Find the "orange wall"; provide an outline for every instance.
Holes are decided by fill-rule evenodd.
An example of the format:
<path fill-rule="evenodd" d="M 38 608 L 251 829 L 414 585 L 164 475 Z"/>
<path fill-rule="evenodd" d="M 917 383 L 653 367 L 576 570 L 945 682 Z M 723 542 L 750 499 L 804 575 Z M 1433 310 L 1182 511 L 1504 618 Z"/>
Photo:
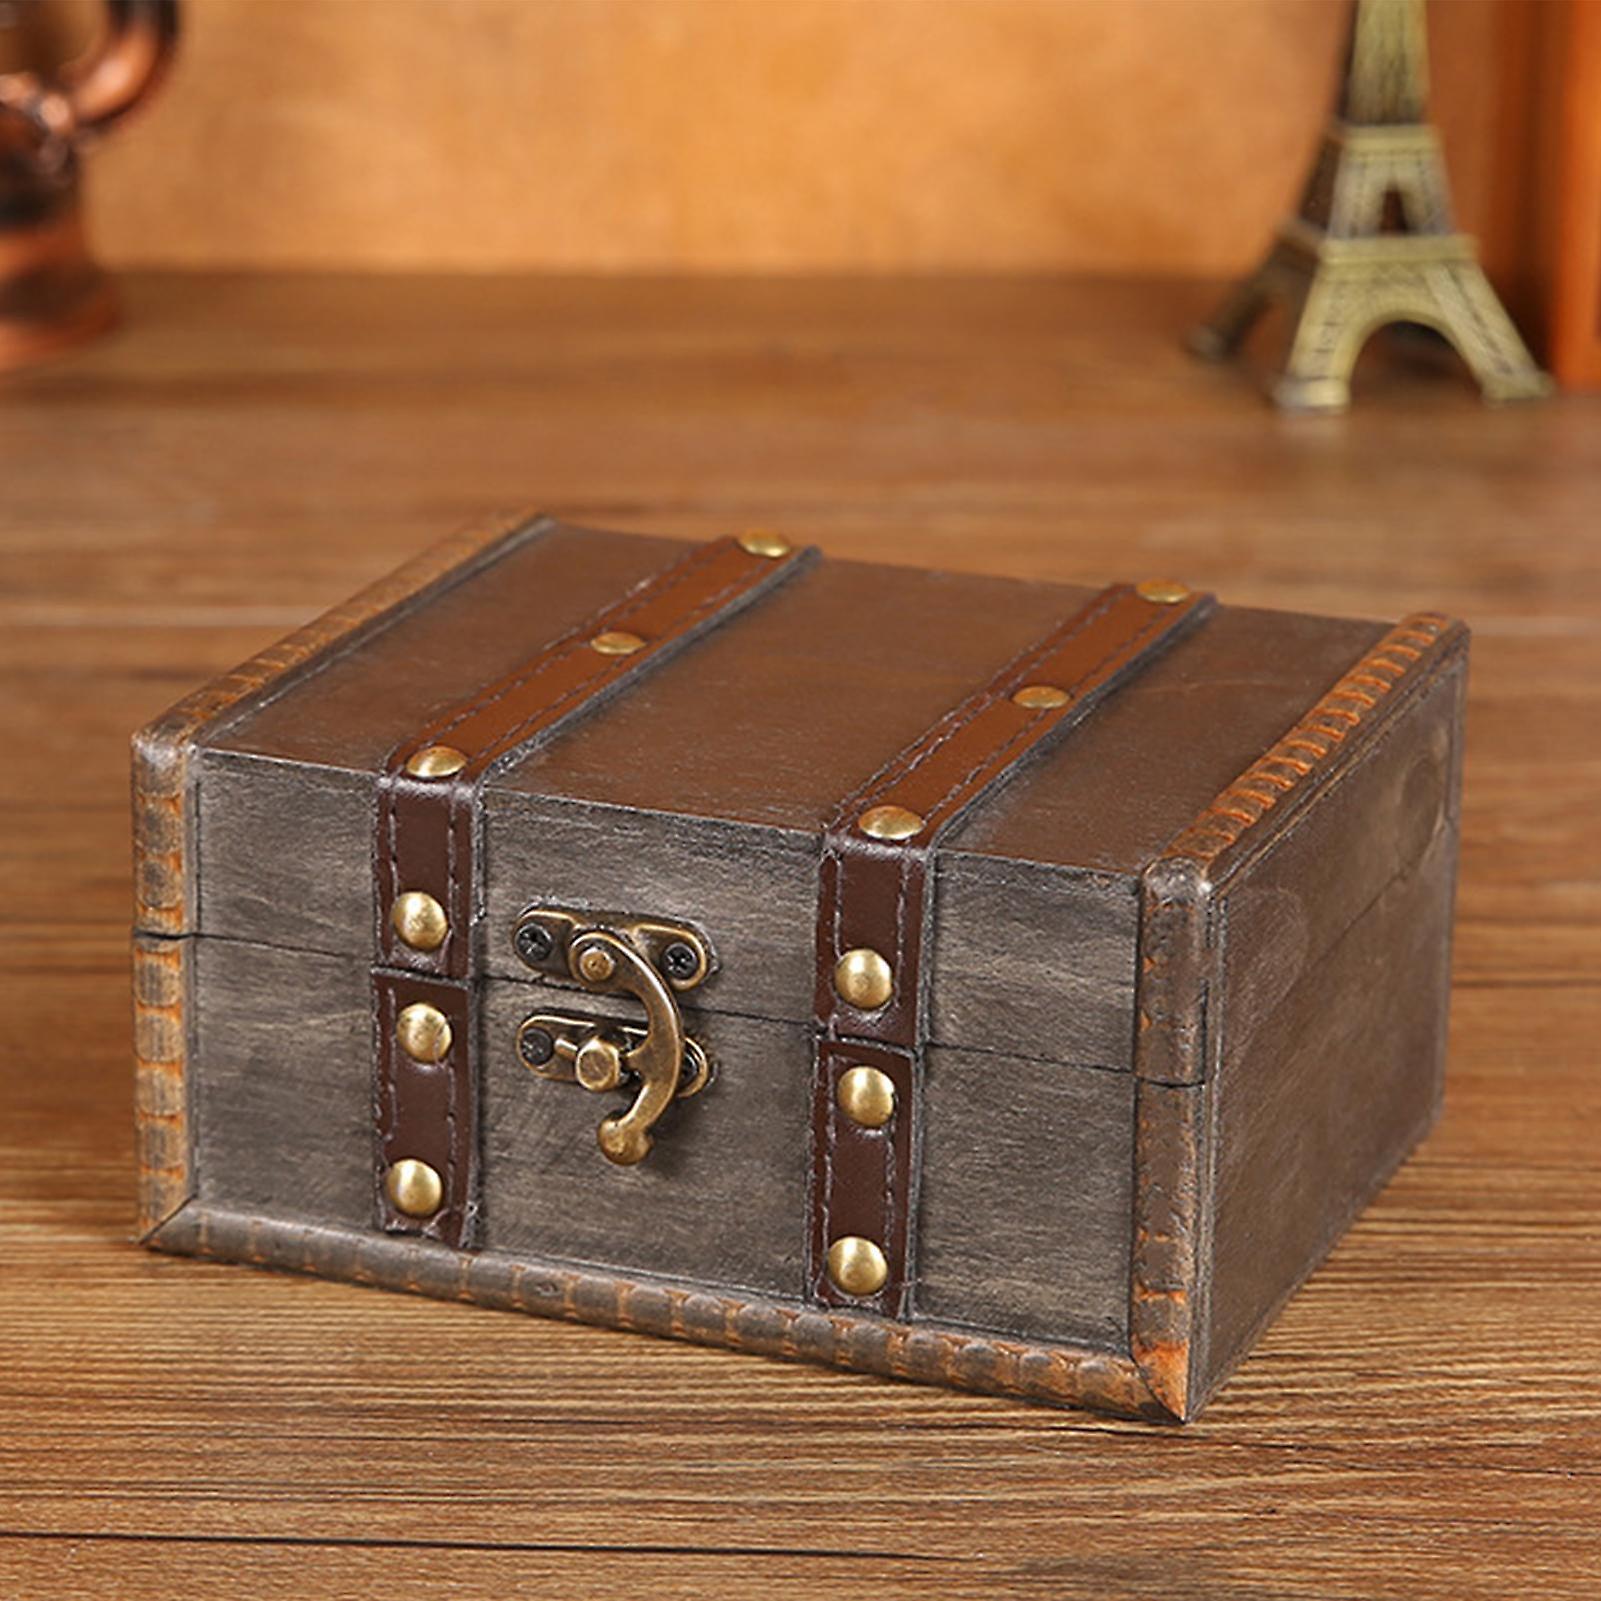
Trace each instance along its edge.
<path fill-rule="evenodd" d="M 1344 19 L 1343 0 L 189 0 L 181 63 L 159 100 L 91 160 L 91 216 L 102 256 L 120 265 L 677 270 L 1034 269 L 1231 272 L 1249 261 L 1294 193 L 1328 102 Z M 1436 98 L 1465 222 L 1495 227 L 1505 0 L 1436 0 L 1432 12 Z"/>

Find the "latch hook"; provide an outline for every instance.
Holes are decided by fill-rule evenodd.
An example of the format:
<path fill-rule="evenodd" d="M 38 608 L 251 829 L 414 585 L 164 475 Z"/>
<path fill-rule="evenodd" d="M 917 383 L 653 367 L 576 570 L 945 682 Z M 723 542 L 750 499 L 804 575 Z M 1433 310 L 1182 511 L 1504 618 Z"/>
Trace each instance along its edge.
<path fill-rule="evenodd" d="M 607 1159 L 620 1165 L 637 1165 L 653 1148 L 653 1127 L 673 1100 L 697 1093 L 710 1077 L 710 1064 L 703 1050 L 686 1036 L 674 990 L 696 986 L 712 968 L 710 952 L 694 931 L 655 923 L 627 921 L 623 933 L 559 911 L 540 909 L 524 914 L 514 935 L 514 945 L 526 964 L 547 972 L 564 966 L 567 975 L 595 994 L 630 994 L 645 1008 L 645 1025 L 613 1025 L 558 1015 L 537 1015 L 526 1020 L 519 1030 L 519 1048 L 525 1061 L 543 1076 L 575 1081 L 594 1092 L 612 1091 L 631 1079 L 639 1086 L 631 1107 L 600 1121 L 596 1141 Z M 656 954 L 662 971 L 646 954 Z"/>

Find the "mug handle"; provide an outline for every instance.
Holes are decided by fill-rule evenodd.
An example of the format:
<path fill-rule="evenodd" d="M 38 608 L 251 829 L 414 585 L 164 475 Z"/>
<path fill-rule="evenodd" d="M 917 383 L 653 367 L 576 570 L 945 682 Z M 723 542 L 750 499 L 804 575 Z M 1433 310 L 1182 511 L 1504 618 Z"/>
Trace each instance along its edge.
<path fill-rule="evenodd" d="M 170 65 L 178 37 L 178 0 L 107 0 L 105 20 L 98 38 L 85 54 L 63 68 L 53 86 L 70 107 L 72 128 L 80 134 L 98 135 L 121 120 L 157 87 Z"/>

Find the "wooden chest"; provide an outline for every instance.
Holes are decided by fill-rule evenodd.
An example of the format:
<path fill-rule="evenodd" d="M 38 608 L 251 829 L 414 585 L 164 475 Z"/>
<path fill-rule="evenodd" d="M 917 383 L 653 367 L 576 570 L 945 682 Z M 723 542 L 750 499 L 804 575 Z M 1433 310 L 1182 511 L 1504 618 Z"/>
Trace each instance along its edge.
<path fill-rule="evenodd" d="M 823 560 L 767 534 L 694 546 L 535 521 L 450 542 L 191 697 L 136 738 L 136 1026 L 143 1235 L 151 1245 L 894 1375 L 1156 1418 L 1189 1418 L 1430 1124 L 1441 1094 L 1467 633 L 1435 613 L 1389 625 L 1228 607 L 1166 581 L 1089 590 Z"/>

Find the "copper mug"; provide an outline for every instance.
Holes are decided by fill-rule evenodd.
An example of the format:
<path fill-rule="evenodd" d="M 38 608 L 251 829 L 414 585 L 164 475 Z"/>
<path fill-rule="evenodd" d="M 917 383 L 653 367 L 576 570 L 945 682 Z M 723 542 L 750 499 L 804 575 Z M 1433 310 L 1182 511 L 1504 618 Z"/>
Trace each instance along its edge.
<path fill-rule="evenodd" d="M 29 71 L 0 73 L 0 367 L 20 365 L 102 332 L 116 320 L 116 302 L 110 283 L 89 257 L 80 212 L 81 148 L 118 122 L 155 88 L 171 59 L 178 32 L 177 0 L 107 0 L 103 27 L 87 53 L 50 75 Z"/>

